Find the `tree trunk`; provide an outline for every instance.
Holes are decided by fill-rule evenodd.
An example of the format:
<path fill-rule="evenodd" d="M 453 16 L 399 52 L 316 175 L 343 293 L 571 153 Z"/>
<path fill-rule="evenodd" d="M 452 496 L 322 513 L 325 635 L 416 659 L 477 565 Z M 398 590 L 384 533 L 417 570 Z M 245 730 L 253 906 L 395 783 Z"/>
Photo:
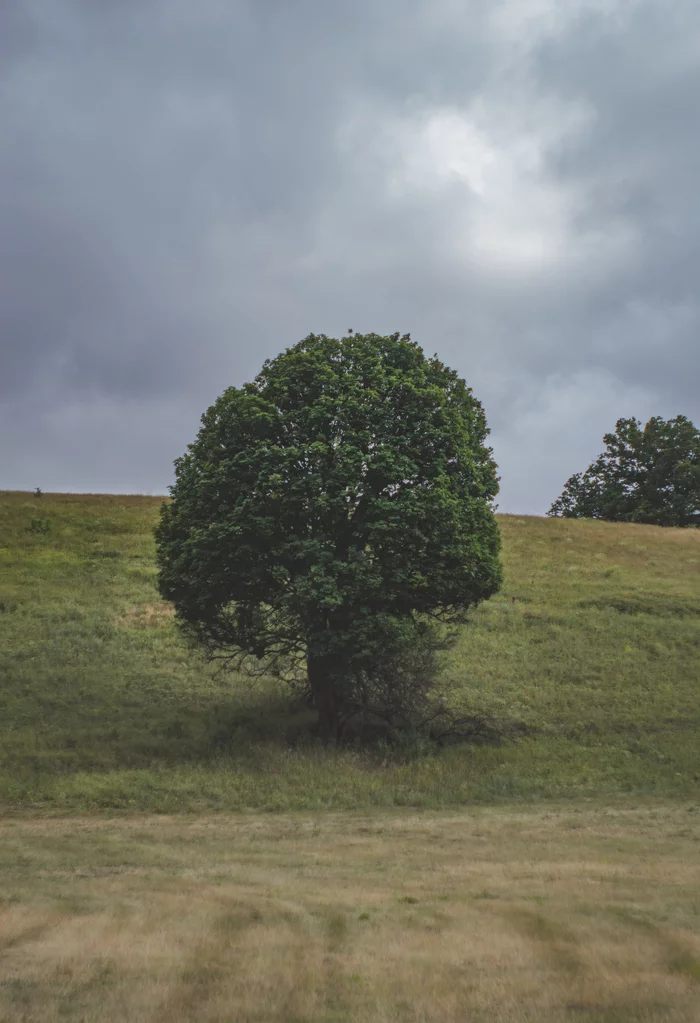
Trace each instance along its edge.
<path fill-rule="evenodd" d="M 317 655 L 310 651 L 307 658 L 308 679 L 314 706 L 318 714 L 318 731 L 322 738 L 333 743 L 337 742 L 339 726 L 339 709 L 337 704 L 334 666 L 331 658 Z"/>

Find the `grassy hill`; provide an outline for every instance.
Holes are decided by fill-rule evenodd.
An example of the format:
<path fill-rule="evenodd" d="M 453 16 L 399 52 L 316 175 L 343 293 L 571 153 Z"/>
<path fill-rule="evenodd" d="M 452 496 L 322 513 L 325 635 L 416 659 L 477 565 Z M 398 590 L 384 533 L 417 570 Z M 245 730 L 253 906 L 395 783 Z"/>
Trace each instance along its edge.
<path fill-rule="evenodd" d="M 249 691 L 230 679 L 213 679 L 211 669 L 179 640 L 169 609 L 155 592 L 152 530 L 161 498 L 0 493 L 0 805 L 7 808 L 185 810 L 216 808 L 304 809 L 391 806 L 445 807 L 483 801 L 633 794 L 694 797 L 700 784 L 700 531 L 512 516 L 500 516 L 506 573 L 503 591 L 475 613 L 447 667 L 457 686 L 455 701 L 467 712 L 517 726 L 518 736 L 494 745 L 461 745 L 430 756 L 407 758 L 355 751 L 328 752 L 305 739 L 309 711 L 289 708 L 286 692 L 272 683 Z"/>

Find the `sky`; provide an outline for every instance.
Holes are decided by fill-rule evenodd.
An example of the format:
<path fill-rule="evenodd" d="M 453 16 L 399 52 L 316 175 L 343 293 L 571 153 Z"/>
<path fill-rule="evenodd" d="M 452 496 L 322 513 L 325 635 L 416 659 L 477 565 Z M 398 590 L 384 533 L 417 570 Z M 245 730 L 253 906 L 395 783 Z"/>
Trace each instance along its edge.
<path fill-rule="evenodd" d="M 687 416 L 700 425 L 700 4 L 692 0 L 197 0 L 4 0 L 0 4 L 0 489 L 158 494 L 173 481 L 172 463 L 195 437 L 201 414 L 225 388 L 252 379 L 263 362 L 310 333 L 403 332 L 462 374 L 484 406 L 501 477 L 500 512 L 543 515 L 572 472 L 583 470 L 603 448 L 602 437 L 620 417 Z"/>

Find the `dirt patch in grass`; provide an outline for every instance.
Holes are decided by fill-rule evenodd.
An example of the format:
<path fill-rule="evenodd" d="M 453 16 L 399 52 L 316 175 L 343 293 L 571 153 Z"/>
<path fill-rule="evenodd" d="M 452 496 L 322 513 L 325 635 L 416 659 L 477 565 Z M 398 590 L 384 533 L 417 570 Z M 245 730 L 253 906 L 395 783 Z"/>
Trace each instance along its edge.
<path fill-rule="evenodd" d="M 131 609 L 127 612 L 118 616 L 117 620 L 120 625 L 139 628 L 158 627 L 174 618 L 174 610 L 172 605 L 165 602 L 149 603 Z"/>

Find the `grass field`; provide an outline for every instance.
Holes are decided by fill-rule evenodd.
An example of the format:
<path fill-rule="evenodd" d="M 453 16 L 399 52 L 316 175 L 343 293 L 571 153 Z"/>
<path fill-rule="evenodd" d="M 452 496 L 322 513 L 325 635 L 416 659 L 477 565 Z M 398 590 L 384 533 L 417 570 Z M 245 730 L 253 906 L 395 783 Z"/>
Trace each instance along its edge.
<path fill-rule="evenodd" d="M 446 669 L 456 686 L 455 703 L 468 712 L 518 727 L 520 736 L 495 745 L 467 745 L 420 757 L 322 749 L 308 740 L 309 711 L 290 708 L 286 692 L 271 683 L 250 691 L 230 680 L 213 679 L 211 670 L 178 637 L 169 608 L 156 595 L 152 532 L 160 498 L 3 493 L 0 504 L 0 806 L 15 812 L 132 810 L 165 812 L 219 809 L 306 810 L 405 806 L 439 808 L 483 802 L 635 795 L 694 798 L 700 791 L 700 530 L 501 516 L 506 581 L 502 592 L 476 611 Z"/>
<path fill-rule="evenodd" d="M 506 574 L 503 592 L 475 612 L 446 668 L 457 706 L 502 728 L 503 741 L 430 750 L 328 750 L 309 740 L 310 711 L 291 706 L 286 692 L 271 682 L 249 691 L 235 679 L 220 679 L 179 639 L 170 611 L 155 592 L 152 529 L 161 499 L 5 493 L 0 505 L 0 1023 L 122 1023 L 463 1023 L 699 1023 L 700 1003 L 700 531 L 501 516 Z"/>
<path fill-rule="evenodd" d="M 0 823 L 0 1017 L 3 1023 L 78 1021 L 100 1023 L 443 1023 L 696 1023 L 700 1018 L 700 807 L 685 803 L 666 807 L 648 803 L 624 810 L 599 807 L 480 808 L 454 813 L 391 811 L 369 814 L 148 816 L 12 819 Z"/>

